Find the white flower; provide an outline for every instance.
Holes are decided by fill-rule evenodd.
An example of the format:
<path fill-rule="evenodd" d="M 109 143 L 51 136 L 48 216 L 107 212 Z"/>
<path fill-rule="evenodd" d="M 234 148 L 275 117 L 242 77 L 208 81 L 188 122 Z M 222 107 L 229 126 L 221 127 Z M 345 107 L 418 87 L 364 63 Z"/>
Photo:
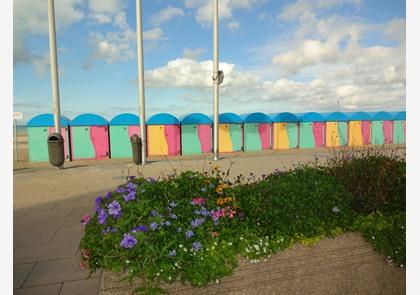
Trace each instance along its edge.
<path fill-rule="evenodd" d="M 126 260 L 126 264 L 129 264 L 131 262 L 128 260 Z"/>
<path fill-rule="evenodd" d="M 173 278 L 170 276 L 169 275 L 168 280 L 171 280 Z"/>
<path fill-rule="evenodd" d="M 232 242 L 229 242 L 228 245 L 231 246 L 232 246 Z"/>
<path fill-rule="evenodd" d="M 216 248 L 213 246 L 210 248 L 213 250 Z"/>
<path fill-rule="evenodd" d="M 156 275 L 157 276 L 161 275 L 160 274 L 159 271 Z"/>
<path fill-rule="evenodd" d="M 259 250 L 259 246 L 256 244 L 255 243 L 254 248 L 257 250 Z"/>
<path fill-rule="evenodd" d="M 340 212 L 340 209 L 339 208 L 335 206 L 335 207 L 332 208 L 332 212 L 336 213 Z"/>
<path fill-rule="evenodd" d="M 217 285 L 219 282 L 219 280 L 217 278 L 215 282 Z"/>
<path fill-rule="evenodd" d="M 375 236 L 372 236 L 373 241 L 375 238 Z"/>
<path fill-rule="evenodd" d="M 178 263 L 176 261 L 175 266 L 178 266 Z"/>
<path fill-rule="evenodd" d="M 183 245 L 181 244 L 178 246 L 181 248 L 183 248 Z"/>

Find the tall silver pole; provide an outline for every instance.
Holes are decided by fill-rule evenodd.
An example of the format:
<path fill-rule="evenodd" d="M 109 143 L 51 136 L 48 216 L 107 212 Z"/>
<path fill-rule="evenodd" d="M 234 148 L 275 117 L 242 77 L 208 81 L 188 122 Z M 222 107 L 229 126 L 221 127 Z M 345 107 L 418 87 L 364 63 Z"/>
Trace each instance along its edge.
<path fill-rule="evenodd" d="M 60 121 L 60 99 L 59 95 L 58 74 L 57 58 L 56 41 L 55 19 L 54 6 L 54 0 L 48 0 L 48 12 L 49 34 L 50 56 L 51 78 L 52 90 L 54 122 L 55 132 L 61 134 Z"/>
<path fill-rule="evenodd" d="M 214 160 L 217 161 L 219 157 L 219 151 L 218 147 L 219 143 L 218 133 L 219 121 L 219 80 L 218 76 L 219 68 L 218 42 L 218 0 L 213 0 L 213 47 L 214 45 L 213 52 L 213 112 L 214 116 L 213 121 L 213 148 Z"/>
<path fill-rule="evenodd" d="M 17 121 L 18 120 L 14 119 L 14 137 L 15 149 L 14 154 L 16 163 L 17 161 L 18 163 L 18 149 L 17 132 Z"/>
<path fill-rule="evenodd" d="M 145 117 L 145 101 L 144 78 L 143 51 L 142 21 L 141 0 L 136 0 L 136 4 L 137 34 L 137 51 L 138 59 L 137 57 L 138 63 L 138 80 L 139 100 L 140 122 L 140 136 L 142 144 L 142 165 L 146 164 L 146 147 L 147 142 L 146 138 Z"/>

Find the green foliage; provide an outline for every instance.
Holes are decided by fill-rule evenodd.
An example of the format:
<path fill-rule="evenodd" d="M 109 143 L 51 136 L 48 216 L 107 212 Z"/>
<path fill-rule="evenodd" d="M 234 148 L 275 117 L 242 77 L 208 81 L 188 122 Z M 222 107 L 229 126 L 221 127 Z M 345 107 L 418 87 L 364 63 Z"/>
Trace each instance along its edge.
<path fill-rule="evenodd" d="M 386 255 L 389 263 L 395 263 L 399 266 L 403 267 L 406 263 L 406 233 L 405 229 L 406 217 L 405 212 L 395 213 L 391 215 L 387 215 L 379 213 L 373 213 L 366 216 L 362 215 L 357 219 L 354 226 L 355 230 L 360 231 L 366 239 L 371 243 L 375 250 Z"/>
<path fill-rule="evenodd" d="M 298 242 L 307 245 L 312 245 L 325 237 L 331 237 L 353 230 L 360 231 L 375 249 L 388 256 L 388 261 L 401 265 L 405 263 L 405 160 L 372 155 L 363 157 L 335 157 L 326 166 L 300 167 L 285 172 L 277 171 L 258 180 L 252 173 L 246 178 L 242 175 L 231 182 L 227 179 L 229 172 L 221 173 L 216 166 L 208 173 L 186 172 L 179 175 L 173 174 L 160 179 L 130 178 L 126 183 L 115 190 L 97 198 L 95 204 L 96 214 L 92 217 L 84 216 L 85 234 L 81 241 L 82 265 L 86 264 L 92 272 L 100 268 L 111 271 L 128 273 L 125 279 L 131 282 L 138 277 L 142 283 L 135 291 L 147 294 L 157 294 L 165 292 L 160 286 L 163 282 L 168 283 L 178 281 L 196 286 L 204 286 L 231 274 L 237 265 L 237 255 L 241 255 L 253 262 L 257 262 Z"/>

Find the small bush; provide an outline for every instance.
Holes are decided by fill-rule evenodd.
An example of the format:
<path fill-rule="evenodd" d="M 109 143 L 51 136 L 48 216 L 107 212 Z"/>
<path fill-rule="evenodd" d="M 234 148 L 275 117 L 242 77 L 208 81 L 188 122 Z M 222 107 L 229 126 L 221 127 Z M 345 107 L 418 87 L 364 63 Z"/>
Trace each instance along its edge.
<path fill-rule="evenodd" d="M 360 151 L 342 151 L 336 154 L 328 161 L 326 169 L 352 194 L 354 198 L 353 207 L 357 212 L 366 213 L 371 213 L 376 211 L 391 212 L 405 211 L 406 185 L 406 166 L 405 159 L 394 153 L 387 155 L 382 150 L 376 149 L 369 149 Z"/>
<path fill-rule="evenodd" d="M 360 231 L 367 240 L 371 243 L 375 250 L 386 255 L 389 263 L 394 263 L 402 267 L 406 264 L 406 232 L 405 228 L 406 218 L 405 213 L 392 214 L 394 215 L 386 215 L 379 213 L 373 213 L 366 216 L 364 215 L 359 216 L 354 225 L 355 230 Z"/>
<path fill-rule="evenodd" d="M 240 186 L 234 188 L 234 193 L 245 216 L 246 225 L 259 236 L 271 236 L 284 235 L 298 239 L 311 238 L 321 235 L 331 235 L 339 229 L 346 230 L 353 222 L 354 213 L 351 208 L 352 196 L 337 182 L 335 178 L 319 170 L 307 167 L 298 169 L 284 174 L 274 174 L 259 182 Z"/>

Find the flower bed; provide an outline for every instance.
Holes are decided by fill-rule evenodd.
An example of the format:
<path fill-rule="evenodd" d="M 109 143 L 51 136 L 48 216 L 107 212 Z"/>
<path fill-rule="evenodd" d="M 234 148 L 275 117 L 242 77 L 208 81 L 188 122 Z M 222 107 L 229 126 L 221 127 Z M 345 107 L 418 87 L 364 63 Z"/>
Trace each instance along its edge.
<path fill-rule="evenodd" d="M 298 241 L 304 244 L 312 244 L 327 236 L 335 236 L 346 231 L 359 230 L 367 236 L 377 231 L 382 238 L 375 248 L 379 250 L 399 248 L 400 253 L 396 256 L 386 250 L 390 260 L 403 264 L 406 250 L 401 248 L 401 239 L 405 240 L 405 230 L 397 227 L 378 226 L 373 220 L 378 217 L 362 215 L 353 209 L 354 196 L 332 174 L 322 169 L 305 167 L 283 173 L 278 171 L 259 179 L 239 177 L 230 182 L 226 175 L 215 168 L 209 173 L 186 172 L 179 175 L 170 175 L 161 179 L 130 178 L 126 183 L 115 190 L 97 198 L 95 202 L 95 216 L 84 216 L 82 223 L 85 227 L 85 234 L 81 241 L 82 267 L 89 267 L 92 272 L 100 268 L 116 272 L 126 271 L 129 282 L 139 277 L 142 283 L 137 290 L 149 293 L 160 293 L 160 284 L 178 281 L 196 286 L 204 286 L 231 274 L 238 264 L 237 253 L 254 263 L 280 250 L 286 249 Z M 388 238 L 387 229 L 401 231 L 396 243 Z M 400 211 L 401 220 L 405 219 L 405 213 Z M 386 223 L 389 219 L 383 219 L 380 224 Z"/>

